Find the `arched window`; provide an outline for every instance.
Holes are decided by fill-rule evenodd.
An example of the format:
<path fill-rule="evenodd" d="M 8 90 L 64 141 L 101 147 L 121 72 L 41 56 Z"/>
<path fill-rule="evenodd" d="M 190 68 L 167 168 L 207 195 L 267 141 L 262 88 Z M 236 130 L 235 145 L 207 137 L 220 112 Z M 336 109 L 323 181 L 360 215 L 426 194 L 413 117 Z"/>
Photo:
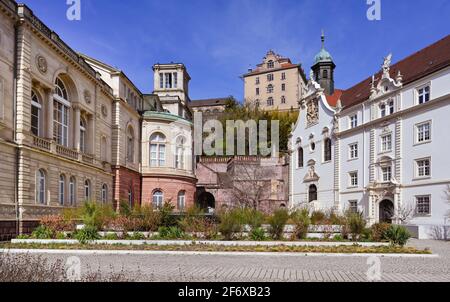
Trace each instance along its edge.
<path fill-rule="evenodd" d="M 274 68 L 274 61 L 270 60 L 269 62 L 268 60 L 267 67 L 267 68 L 272 69 L 270 68 Z"/>
<path fill-rule="evenodd" d="M 177 207 L 180 212 L 184 211 L 185 207 L 185 191 L 181 191 L 178 193 L 177 202 Z"/>
<path fill-rule="evenodd" d="M 332 143 L 330 138 L 326 138 L 324 141 L 324 162 L 331 161 L 332 157 Z"/>
<path fill-rule="evenodd" d="M 40 99 L 37 94 L 33 91 L 32 90 L 31 97 L 31 130 L 34 136 L 40 136 L 41 134 L 41 119 L 42 103 Z"/>
<path fill-rule="evenodd" d="M 274 86 L 271 84 L 270 83 L 267 87 L 267 93 L 273 93 L 274 90 Z"/>
<path fill-rule="evenodd" d="M 176 152 L 175 157 L 175 165 L 176 169 L 184 169 L 184 152 L 185 138 L 183 137 L 179 137 L 177 140 Z"/>
<path fill-rule="evenodd" d="M 90 180 L 85 180 L 84 187 L 84 193 L 85 201 L 89 201 L 91 197 L 91 184 Z"/>
<path fill-rule="evenodd" d="M 53 96 L 54 102 L 53 106 L 54 106 L 53 122 L 54 124 L 54 138 L 58 145 L 62 145 L 68 147 L 68 135 L 69 115 L 70 103 L 68 99 L 67 91 L 64 84 L 61 79 L 57 78 L 55 84 L 55 92 Z"/>
<path fill-rule="evenodd" d="M 303 168 L 304 166 L 304 151 L 302 147 L 299 147 L 298 150 L 297 154 L 298 156 L 298 168 Z"/>
<path fill-rule="evenodd" d="M 104 204 L 108 203 L 107 202 L 108 196 L 108 188 L 106 184 L 103 184 L 102 187 L 101 196 L 103 205 Z"/>
<path fill-rule="evenodd" d="M 151 167 L 158 167 L 165 166 L 166 146 L 166 137 L 161 133 L 154 133 L 150 138 L 150 163 Z"/>
<path fill-rule="evenodd" d="M 87 125 L 84 119 L 82 117 L 80 120 L 80 150 L 82 153 L 86 153 L 87 148 L 86 147 L 86 141 L 87 143 L 86 134 L 86 127 Z"/>
<path fill-rule="evenodd" d="M 59 184 L 58 189 L 59 187 L 58 194 L 58 201 L 61 206 L 63 206 L 65 201 L 65 190 L 66 180 L 64 175 L 62 174 L 61 173 L 59 180 Z"/>
<path fill-rule="evenodd" d="M 326 79 L 328 78 L 328 70 L 323 70 L 323 78 Z"/>
<path fill-rule="evenodd" d="M 69 198 L 70 206 L 74 206 L 76 202 L 76 182 L 75 177 L 71 177 L 69 181 Z"/>
<path fill-rule="evenodd" d="M 156 208 L 161 208 L 163 205 L 163 200 L 164 196 L 162 191 L 158 190 L 154 192 L 152 198 L 152 202 L 153 208 L 158 209 Z"/>
<path fill-rule="evenodd" d="M 318 193 L 316 185 L 311 185 L 309 188 L 309 202 L 312 202 L 317 201 Z"/>
<path fill-rule="evenodd" d="M 132 127 L 131 126 L 128 128 L 127 135 L 127 161 L 131 163 L 134 163 L 134 131 Z"/>
<path fill-rule="evenodd" d="M 41 169 L 37 171 L 36 176 L 36 202 L 39 204 L 46 204 L 46 175 L 45 170 Z"/>
<path fill-rule="evenodd" d="M 282 96 L 281 99 L 281 104 L 285 104 L 286 102 L 286 100 L 285 96 Z"/>

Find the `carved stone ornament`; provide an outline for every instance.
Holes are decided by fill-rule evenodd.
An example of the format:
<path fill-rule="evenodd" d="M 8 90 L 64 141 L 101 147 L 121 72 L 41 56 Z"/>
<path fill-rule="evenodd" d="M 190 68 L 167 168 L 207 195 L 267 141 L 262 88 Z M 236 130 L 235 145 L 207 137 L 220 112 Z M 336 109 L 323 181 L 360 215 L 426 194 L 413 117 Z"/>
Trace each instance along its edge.
<path fill-rule="evenodd" d="M 38 69 L 42 74 L 46 74 L 48 69 L 48 67 L 47 60 L 42 55 L 38 55 L 36 58 L 36 64 Z"/>
<path fill-rule="evenodd" d="M 91 93 L 88 90 L 84 90 L 84 99 L 87 104 L 90 104 L 92 99 Z"/>
<path fill-rule="evenodd" d="M 382 66 L 383 74 L 383 78 L 389 78 L 390 75 L 389 75 L 391 63 L 392 61 L 392 54 L 389 54 L 388 56 L 384 58 L 384 61 Z"/>
<path fill-rule="evenodd" d="M 319 118 L 319 111 L 318 106 L 318 102 L 316 99 L 310 101 L 307 106 L 307 121 L 308 125 L 314 124 L 318 122 Z"/>
<path fill-rule="evenodd" d="M 102 115 L 105 117 L 107 117 L 108 114 L 108 110 L 106 106 L 104 105 L 102 105 L 101 108 Z"/>

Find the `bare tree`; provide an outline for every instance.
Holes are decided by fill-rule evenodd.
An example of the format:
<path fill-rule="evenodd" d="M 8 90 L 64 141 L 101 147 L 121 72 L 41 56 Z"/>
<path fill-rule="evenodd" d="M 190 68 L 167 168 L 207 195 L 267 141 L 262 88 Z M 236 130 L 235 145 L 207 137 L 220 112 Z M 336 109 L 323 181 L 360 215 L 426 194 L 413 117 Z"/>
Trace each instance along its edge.
<path fill-rule="evenodd" d="M 270 198 L 271 184 L 271 172 L 260 166 L 259 161 L 252 162 L 238 163 L 234 168 L 233 178 L 231 188 L 232 195 L 239 204 L 241 206 L 246 207 L 258 208 L 262 200 Z"/>
<path fill-rule="evenodd" d="M 410 205 L 401 205 L 398 207 L 398 211 L 397 215 L 393 215 L 393 219 L 399 221 L 401 225 L 408 224 L 409 222 L 413 217 L 416 212 L 416 207 L 409 204 Z"/>

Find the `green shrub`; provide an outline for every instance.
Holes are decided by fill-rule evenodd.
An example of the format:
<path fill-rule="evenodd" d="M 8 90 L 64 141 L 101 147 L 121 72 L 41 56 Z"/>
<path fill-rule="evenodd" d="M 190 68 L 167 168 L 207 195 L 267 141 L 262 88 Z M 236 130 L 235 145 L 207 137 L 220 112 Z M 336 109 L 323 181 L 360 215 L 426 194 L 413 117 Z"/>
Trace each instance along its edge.
<path fill-rule="evenodd" d="M 268 220 L 269 224 L 269 230 L 268 230 L 271 237 L 276 240 L 279 240 L 283 238 L 284 230 L 286 224 L 289 218 L 289 214 L 287 210 L 283 209 L 277 209 L 273 214 Z"/>
<path fill-rule="evenodd" d="M 303 210 L 298 210 L 292 213 L 291 215 L 291 219 L 294 224 L 294 228 L 293 239 L 305 239 L 307 236 L 309 227 L 312 221 L 309 216 L 309 210 L 307 209 L 301 209 Z"/>
<path fill-rule="evenodd" d="M 97 229 L 101 229 L 112 219 L 117 216 L 116 214 L 110 205 L 103 205 L 93 202 L 86 202 L 81 209 L 81 219 L 86 226 L 91 226 Z"/>
<path fill-rule="evenodd" d="M 146 239 L 144 234 L 140 232 L 134 232 L 130 235 L 128 235 L 127 234 L 126 239 L 131 240 L 144 240 Z"/>
<path fill-rule="evenodd" d="M 349 233 L 352 235 L 352 240 L 355 241 L 359 240 L 363 232 L 366 227 L 366 222 L 363 216 L 363 213 L 359 213 L 347 212 L 346 217 L 346 222 Z"/>
<path fill-rule="evenodd" d="M 119 239 L 119 235 L 118 237 L 117 233 L 108 233 L 104 235 L 102 239 L 105 240 L 117 240 Z"/>
<path fill-rule="evenodd" d="M 162 226 L 164 227 L 160 227 L 158 230 L 159 235 L 158 238 L 163 239 L 182 239 L 186 237 L 184 232 L 179 228 L 175 226 L 168 227 Z"/>
<path fill-rule="evenodd" d="M 323 212 L 319 210 L 315 210 L 317 211 L 313 211 L 311 215 L 310 224 L 317 225 L 327 224 L 327 215 Z"/>
<path fill-rule="evenodd" d="M 249 226 L 251 230 L 253 230 L 261 227 L 264 222 L 265 218 L 265 214 L 260 211 L 257 210 L 252 208 L 245 208 L 241 210 L 243 219 L 243 223 Z"/>
<path fill-rule="evenodd" d="M 79 230 L 76 231 L 74 238 L 80 242 L 82 244 L 86 244 L 87 242 L 100 239 L 100 236 L 96 227 L 91 225 L 85 225 L 83 229 Z"/>
<path fill-rule="evenodd" d="M 56 234 L 53 230 L 46 226 L 40 225 L 42 226 L 37 227 L 32 233 L 31 237 L 34 239 L 54 239 L 56 236 Z"/>
<path fill-rule="evenodd" d="M 344 241 L 344 237 L 343 239 L 342 235 L 335 235 L 333 239 L 335 241 L 339 241 L 337 242 Z"/>
<path fill-rule="evenodd" d="M 371 228 L 364 228 L 362 232 L 360 238 L 362 239 L 360 240 L 367 241 L 373 241 L 372 236 L 372 232 Z"/>
<path fill-rule="evenodd" d="M 391 226 L 390 224 L 386 223 L 377 223 L 379 224 L 374 224 L 371 228 L 371 236 L 374 241 L 379 242 L 386 240 L 387 240 L 386 235 L 387 232 Z"/>
<path fill-rule="evenodd" d="M 65 233 L 61 232 L 59 232 L 57 233 L 55 238 L 59 240 L 63 240 L 67 238 Z"/>
<path fill-rule="evenodd" d="M 337 213 L 331 210 L 328 216 L 329 224 L 332 225 L 341 225 L 345 224 L 345 218 Z"/>
<path fill-rule="evenodd" d="M 175 207 L 171 202 L 167 201 L 166 201 L 159 211 L 160 215 L 160 219 L 161 226 L 167 227 L 176 226 L 177 224 L 177 219 L 173 216 L 173 212 L 175 208 Z"/>
<path fill-rule="evenodd" d="M 249 238 L 254 241 L 265 241 L 267 238 L 265 234 L 265 230 L 263 228 L 259 227 L 260 228 L 255 228 L 251 230 Z"/>
<path fill-rule="evenodd" d="M 236 234 L 242 233 L 244 224 L 244 220 L 241 209 L 232 209 L 234 210 L 225 211 L 219 214 L 219 218 L 220 222 L 218 228 L 219 231 L 226 240 L 233 240 Z"/>
<path fill-rule="evenodd" d="M 395 225 L 391 225 L 389 229 L 388 229 L 386 233 L 386 237 L 393 246 L 397 245 L 402 247 L 406 245 L 411 236 L 410 232 L 403 226 Z"/>
<path fill-rule="evenodd" d="M 121 216 L 126 217 L 130 217 L 132 213 L 132 211 L 131 207 L 127 201 L 120 201 L 119 204 L 119 212 Z"/>

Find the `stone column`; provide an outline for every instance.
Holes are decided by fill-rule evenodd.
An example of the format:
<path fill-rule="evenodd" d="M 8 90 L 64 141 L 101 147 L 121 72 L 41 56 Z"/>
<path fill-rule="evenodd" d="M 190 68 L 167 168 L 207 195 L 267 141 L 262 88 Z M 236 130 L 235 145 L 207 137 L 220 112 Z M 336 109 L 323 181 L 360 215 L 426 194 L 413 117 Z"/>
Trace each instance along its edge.
<path fill-rule="evenodd" d="M 78 106 L 74 106 L 75 117 L 74 120 L 74 147 L 78 153 L 79 152 L 80 152 L 80 118 L 81 112 L 80 114 L 80 109 Z"/>

